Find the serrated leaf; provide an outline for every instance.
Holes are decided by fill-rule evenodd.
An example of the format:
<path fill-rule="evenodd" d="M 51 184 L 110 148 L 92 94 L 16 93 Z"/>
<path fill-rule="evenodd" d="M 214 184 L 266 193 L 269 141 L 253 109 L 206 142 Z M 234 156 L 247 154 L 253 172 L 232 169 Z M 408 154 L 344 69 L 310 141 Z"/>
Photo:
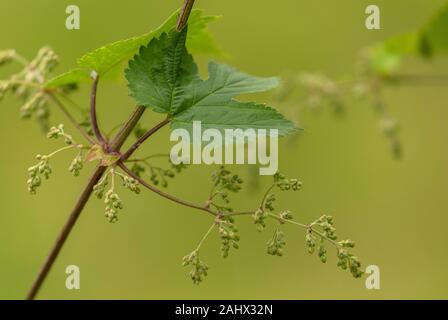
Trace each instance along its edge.
<path fill-rule="evenodd" d="M 116 66 L 129 59 L 135 54 L 142 45 L 146 45 L 151 39 L 159 37 L 163 33 L 168 32 L 175 27 L 179 11 L 176 11 L 157 29 L 141 36 L 119 41 L 99 48 L 85 55 L 78 60 L 78 65 L 88 69 L 94 70 L 101 76 Z M 217 17 L 204 17 L 201 10 L 193 10 L 189 19 L 189 25 L 192 30 L 190 34 L 193 39 L 197 37 L 196 41 L 204 40 L 213 42 L 207 45 L 218 50 L 211 37 L 206 39 L 207 32 L 206 28 L 208 23 L 217 19 Z"/>
<path fill-rule="evenodd" d="M 244 103 L 233 99 L 239 95 L 266 91 L 276 87 L 279 83 L 278 78 L 261 78 L 248 75 L 226 65 L 210 62 L 209 67 L 209 77 L 206 81 L 200 79 L 197 67 L 185 46 L 187 27 L 181 32 L 172 31 L 168 34 L 163 34 L 157 39 L 153 39 L 147 47 L 142 47 L 140 51 L 129 64 L 125 74 L 129 84 L 130 94 L 136 100 L 138 104 L 152 108 L 156 112 L 168 114 L 172 119 L 172 127 L 191 130 L 194 121 L 201 121 L 204 128 L 214 128 L 219 130 L 240 128 L 269 129 L 279 129 L 279 135 L 285 135 L 297 129 L 293 123 L 285 118 L 276 110 L 267 106 L 251 102 Z"/>
<path fill-rule="evenodd" d="M 199 79 L 197 67 L 192 57 L 187 51 L 185 44 L 188 27 L 181 32 L 172 31 L 169 35 L 165 33 L 160 36 L 160 38 L 152 40 L 147 47 L 142 47 L 139 53 L 129 63 L 129 68 L 124 72 L 129 83 L 131 95 L 139 105 L 151 106 L 156 112 L 172 114 L 184 104 L 184 99 L 188 94 L 190 84 Z"/>
<path fill-rule="evenodd" d="M 48 81 L 45 85 L 46 88 L 56 88 L 62 85 L 71 84 L 75 84 L 86 79 L 92 70 L 94 70 L 101 76 L 108 75 L 114 73 L 119 74 L 124 68 L 124 64 L 137 53 L 140 47 L 147 44 L 151 39 L 159 37 L 163 33 L 168 32 L 175 27 L 179 11 L 176 11 L 158 28 L 143 35 L 115 42 L 96 49 L 86 54 L 78 59 L 77 63 L 79 67 L 73 70 L 58 76 Z M 218 47 L 207 29 L 207 24 L 219 19 L 215 16 L 204 16 L 202 10 L 197 9 L 192 11 L 189 20 L 190 31 L 187 45 L 193 52 L 217 55 L 222 55 L 223 53 Z"/>
<path fill-rule="evenodd" d="M 202 130 L 211 129 L 216 129 L 222 132 L 226 129 L 278 129 L 278 136 L 285 136 L 298 130 L 297 126 L 292 122 L 288 120 L 280 113 L 276 110 L 263 104 L 259 104 L 252 102 L 242 102 L 233 100 L 222 106 L 205 107 L 197 107 L 191 108 L 174 117 L 171 125 L 173 129 L 182 128 L 188 130 L 192 135 L 193 121 L 201 121 L 202 126 Z"/>

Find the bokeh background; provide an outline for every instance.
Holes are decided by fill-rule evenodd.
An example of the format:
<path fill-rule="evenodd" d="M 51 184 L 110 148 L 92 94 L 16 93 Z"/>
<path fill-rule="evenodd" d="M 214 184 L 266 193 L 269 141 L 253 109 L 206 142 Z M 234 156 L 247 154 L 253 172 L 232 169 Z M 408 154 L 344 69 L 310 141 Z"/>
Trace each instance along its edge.
<path fill-rule="evenodd" d="M 340 236 L 357 240 L 356 251 L 364 265 L 376 264 L 381 268 L 381 290 L 366 290 L 363 280 L 356 280 L 335 266 L 336 258 L 331 253 L 327 265 L 306 254 L 303 231 L 292 226 L 285 226 L 288 241 L 283 258 L 268 256 L 265 252 L 265 244 L 272 234 L 272 226 L 262 233 L 257 232 L 247 216 L 237 220 L 242 237 L 240 250 L 234 251 L 226 261 L 220 257 L 218 236 L 214 234 L 204 246 L 201 255 L 210 267 L 209 277 L 199 286 L 194 286 L 188 278 L 189 267 L 181 267 L 181 258 L 194 249 L 211 222 L 208 216 L 169 202 L 146 191 L 136 196 L 124 190 L 120 193 L 126 206 L 118 224 L 110 225 L 103 216 L 103 203 L 95 199 L 90 200 L 38 297 L 44 299 L 382 299 L 448 299 L 448 209 L 447 92 L 446 85 L 393 87 L 385 92 L 392 116 L 400 120 L 405 157 L 398 161 L 393 159 L 378 128 L 376 115 L 364 104 L 352 104 L 344 117 L 336 118 L 329 112 L 302 112 L 298 121 L 306 129 L 297 140 L 283 140 L 280 150 L 280 170 L 290 176 L 300 177 L 304 184 L 303 190 L 293 195 L 283 194 L 276 207 L 293 210 L 296 220 L 310 222 L 324 213 L 334 215 Z M 205 9 L 205 13 L 223 15 L 222 19 L 210 27 L 218 42 L 230 55 L 226 61 L 249 73 L 260 75 L 273 75 L 293 72 L 318 71 L 336 77 L 351 73 L 360 49 L 391 36 L 413 30 L 422 24 L 443 4 L 444 0 L 375 0 L 382 12 L 382 30 L 369 32 L 364 26 L 365 8 L 371 1 L 360 0 L 276 1 L 244 0 L 210 1 L 198 0 L 195 7 Z M 20 299 L 24 297 L 93 167 L 88 164 L 80 177 L 72 178 L 67 170 L 71 155 L 63 155 L 54 163 L 54 175 L 39 191 L 37 196 L 30 196 L 26 189 L 27 167 L 34 163 L 34 154 L 51 152 L 59 143 L 45 139 L 34 122 L 19 120 L 19 102 L 12 97 L 1 102 L 0 133 L 1 156 L 0 165 L 0 299 Z M 181 4 L 179 0 L 133 0 L 125 2 L 97 1 L 26 0 L 2 1 L 0 13 L 0 48 L 13 48 L 30 59 L 42 45 L 51 45 L 62 58 L 61 72 L 73 66 L 78 56 L 105 43 L 143 33 L 157 26 Z M 101 84 L 99 96 L 99 114 L 104 127 L 111 128 L 132 111 L 133 104 L 123 83 Z M 169 187 L 170 192 L 198 202 L 204 200 L 209 192 L 211 167 L 191 167 Z M 254 207 L 271 179 L 264 177 L 234 198 L 236 206 L 243 208 Z M 408 72 L 448 73 L 448 60 L 436 58 L 429 62 L 407 59 L 403 68 Z M 65 288 L 65 267 L 71 263 L 81 267 L 81 290 L 71 292 Z M 65 7 L 75 3 L 81 8 L 81 31 L 65 30 Z M 141 151 L 141 155 L 168 151 L 168 130 L 166 129 Z M 88 105 L 88 88 L 84 87 L 73 97 L 81 104 Z M 148 125 L 160 118 L 148 112 L 143 121 Z M 65 120 L 55 109 L 52 121 L 58 123 Z M 248 168 L 235 168 L 250 182 Z M 207 58 L 199 57 L 203 66 Z"/>

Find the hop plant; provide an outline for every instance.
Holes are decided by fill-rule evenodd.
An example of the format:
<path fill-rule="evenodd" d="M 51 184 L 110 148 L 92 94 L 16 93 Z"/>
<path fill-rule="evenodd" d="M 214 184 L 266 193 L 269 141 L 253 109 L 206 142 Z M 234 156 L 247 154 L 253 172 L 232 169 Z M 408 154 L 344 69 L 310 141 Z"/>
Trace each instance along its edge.
<path fill-rule="evenodd" d="M 318 246 L 317 255 L 322 263 L 327 263 L 327 250 L 325 246 L 325 239 L 336 247 L 338 261 L 337 266 L 344 270 L 349 269 L 353 277 L 358 278 L 362 276 L 361 264 L 358 257 L 349 252 L 349 249 L 355 248 L 355 243 L 351 240 L 343 240 L 336 242 L 337 237 L 333 217 L 326 215 L 324 215 L 309 225 L 307 227 L 306 238 L 305 238 L 307 250 L 311 254 L 313 254 Z M 319 228 L 321 232 L 317 230 Z"/>
<path fill-rule="evenodd" d="M 37 160 L 39 160 L 38 164 L 28 168 L 29 177 L 27 181 L 28 189 L 31 194 L 35 194 L 37 189 L 42 183 L 42 175 L 45 179 L 49 179 L 50 175 L 52 171 L 50 164 L 50 159 L 55 155 L 61 152 L 69 149 L 76 148 L 81 150 L 79 154 L 74 158 L 69 167 L 69 171 L 76 176 L 78 176 L 83 166 L 83 160 L 81 154 L 83 145 L 76 144 L 72 137 L 64 132 L 64 127 L 62 124 L 57 127 L 52 127 L 46 136 L 51 139 L 53 138 L 56 139 L 60 137 L 64 137 L 65 139 L 66 146 L 55 151 L 47 155 L 36 155 Z"/>
<path fill-rule="evenodd" d="M 283 231 L 277 228 L 273 235 L 272 239 L 267 242 L 267 253 L 271 255 L 282 256 L 283 254 L 283 249 L 286 244 L 285 237 Z"/>
<path fill-rule="evenodd" d="M 136 175 L 139 177 L 142 177 L 142 174 L 146 171 L 145 167 L 136 162 L 135 162 L 131 168 L 131 171 Z"/>
<path fill-rule="evenodd" d="M 232 176 L 231 172 L 224 168 L 224 166 L 221 166 L 218 170 L 214 172 L 212 176 L 212 180 L 214 183 L 215 187 L 219 190 L 227 190 L 233 192 L 237 192 L 241 190 L 241 184 L 243 184 L 243 181 L 238 175 L 234 174 Z"/>
<path fill-rule="evenodd" d="M 201 283 L 202 282 L 204 277 L 207 276 L 208 271 L 209 267 L 202 261 L 200 260 L 199 256 L 199 252 L 197 249 L 183 258 L 183 266 L 187 266 L 191 265 L 192 266 L 192 270 L 190 272 L 190 276 L 193 283 L 197 285 Z"/>
<path fill-rule="evenodd" d="M 59 63 L 59 58 L 51 48 L 47 47 L 43 47 L 37 53 L 36 57 L 30 61 L 21 56 L 14 50 L 8 50 L 0 51 L 0 66 L 14 61 L 23 67 L 21 71 L 11 75 L 0 83 L 0 99 L 9 91 L 19 98 L 23 103 L 20 112 L 22 118 L 31 118 L 33 115 L 44 131 L 48 130 L 49 125 L 50 107 L 49 109 L 50 96 L 54 99 L 56 99 L 52 92 L 44 88 L 47 78 Z M 60 94 L 65 94 L 76 88 L 76 86 L 62 85 L 59 91 Z"/>
<path fill-rule="evenodd" d="M 118 221 L 118 211 L 122 209 L 123 209 L 123 204 L 121 200 L 118 195 L 118 194 L 115 193 L 113 189 L 110 189 L 110 190 L 106 192 L 104 201 L 106 205 L 105 212 L 105 216 L 108 220 L 109 222 L 114 223 Z"/>
<path fill-rule="evenodd" d="M 292 220 L 293 218 L 292 212 L 289 210 L 284 210 L 286 211 L 282 211 L 279 215 L 281 224 L 282 223 L 284 223 L 286 221 Z"/>
<path fill-rule="evenodd" d="M 48 180 L 52 172 L 52 169 L 49 162 L 50 157 L 43 155 L 37 155 L 35 159 L 39 160 L 38 164 L 28 168 L 28 172 L 29 176 L 28 181 L 27 179 L 28 191 L 32 194 L 36 194 L 37 188 L 41 185 L 42 181 L 42 177 Z"/>
<path fill-rule="evenodd" d="M 57 139 L 62 137 L 64 138 L 64 142 L 68 145 L 72 145 L 75 143 L 72 137 L 72 136 L 69 135 L 65 133 L 63 124 L 58 125 L 60 126 L 55 127 L 51 127 L 47 135 L 47 138 L 52 139 Z"/>
<path fill-rule="evenodd" d="M 223 258 L 227 258 L 229 254 L 231 247 L 235 249 L 239 249 L 239 241 L 240 239 L 238 234 L 238 230 L 234 223 L 234 220 L 231 218 L 220 218 L 217 223 L 218 225 L 218 229 L 219 235 L 221 239 L 221 253 Z"/>
<path fill-rule="evenodd" d="M 125 175 L 120 175 L 121 179 L 122 177 L 123 185 L 124 187 L 137 194 L 139 194 L 141 191 L 139 187 L 139 184 L 136 179 L 130 177 Z"/>
<path fill-rule="evenodd" d="M 214 171 L 212 175 L 212 180 L 213 186 L 211 190 L 209 198 L 206 204 L 207 208 L 211 206 L 217 210 L 221 214 L 228 214 L 233 212 L 233 208 L 229 205 L 230 201 L 229 196 L 229 192 L 236 193 L 240 191 L 242 187 L 243 181 L 237 174 L 233 174 L 222 166 L 218 170 Z M 217 201 L 220 199 L 224 204 L 221 204 Z"/>
<path fill-rule="evenodd" d="M 312 254 L 315 252 L 316 244 L 316 238 L 313 236 L 312 229 L 308 229 L 305 237 L 306 245 L 308 253 Z"/>
<path fill-rule="evenodd" d="M 114 223 L 118 221 L 118 216 L 119 210 L 123 209 L 123 203 L 118 195 L 115 190 L 115 177 L 118 175 L 121 179 L 125 188 L 137 194 L 141 192 L 138 181 L 131 177 L 121 173 L 117 172 L 115 167 L 113 167 L 107 171 L 97 184 L 93 187 L 93 191 L 97 198 L 102 199 L 104 195 L 105 197 L 104 203 L 106 204 L 105 211 L 105 216 L 109 222 Z M 106 190 L 109 183 L 109 178 L 111 181 L 111 186 L 106 193 Z"/>
<path fill-rule="evenodd" d="M 277 172 L 274 176 L 274 181 L 276 185 L 280 190 L 285 191 L 291 190 L 295 191 L 300 190 L 301 186 L 302 188 L 302 183 L 296 179 L 290 179 L 286 178 L 283 174 Z"/>
<path fill-rule="evenodd" d="M 203 117 L 198 101 L 191 101 L 191 95 L 179 89 L 188 87 L 202 96 L 206 96 L 210 104 L 219 103 L 226 114 L 226 121 L 237 121 L 247 127 L 256 126 L 262 128 L 278 127 L 284 135 L 294 132 L 298 128 L 273 108 L 255 103 L 238 101 L 233 98 L 242 94 L 266 91 L 276 85 L 276 79 L 262 79 L 248 75 L 222 64 L 210 64 L 208 80 L 201 80 L 195 63 L 185 46 L 189 31 L 185 26 L 193 1 L 187 0 L 176 28 L 151 40 L 147 46 L 143 46 L 128 64 L 126 75 L 131 96 L 136 99 L 138 107 L 112 139 L 108 133 L 104 137 L 96 116 L 96 101 L 98 82 L 111 67 L 110 60 L 103 54 L 114 55 L 115 64 L 127 60 L 134 48 L 118 52 L 115 44 L 88 54 L 89 59 L 83 58 L 80 68 L 47 81 L 46 77 L 58 63 L 58 58 L 50 48 L 39 50 L 37 57 L 25 66 L 21 73 L 12 76 L 3 87 L 2 91 L 12 91 L 24 100 L 23 114 L 29 117 L 35 114 L 39 117 L 48 117 L 47 100 L 58 101 L 55 94 L 65 94 L 65 86 L 60 83 L 78 82 L 86 77 L 85 69 L 95 69 L 91 76 L 93 82 L 90 103 L 90 119 L 85 126 L 78 123 L 62 104 L 56 103 L 89 143 L 86 161 L 98 160 L 98 167 L 77 203 L 86 203 L 92 190 L 91 185 L 99 179 L 93 190 L 97 197 L 104 198 L 106 218 L 111 222 L 116 222 L 124 205 L 115 189 L 115 175 L 121 176 L 124 187 L 136 193 L 140 193 L 140 184 L 159 195 L 181 205 L 213 215 L 213 224 L 195 251 L 184 257 L 183 264 L 192 266 L 191 277 L 194 283 L 199 284 L 207 274 L 208 266 L 199 259 L 199 249 L 207 236 L 214 228 L 218 229 L 222 256 L 226 259 L 232 247 L 238 249 L 240 239 L 233 216 L 253 215 L 257 227 L 265 227 L 267 218 L 272 218 L 281 224 L 289 223 L 309 228 L 315 236 L 337 245 L 341 268 L 344 264 L 355 274 L 360 262 L 345 247 L 348 243 L 339 244 L 335 242 L 334 227 L 328 218 L 309 226 L 293 221 L 290 211 L 286 210 L 275 216 L 273 204 L 276 196 L 272 190 L 277 187 L 281 190 L 299 190 L 302 184 L 296 179 L 288 179 L 279 173 L 274 176 L 274 182 L 254 211 L 235 212 L 230 205 L 229 194 L 238 192 L 242 189 L 243 179 L 222 166 L 212 175 L 213 183 L 209 198 L 204 203 L 196 204 L 176 197 L 157 189 L 154 185 L 168 186 L 167 180 L 184 169 L 184 165 L 173 165 L 167 169 L 148 164 L 147 160 L 130 159 L 131 155 L 152 135 L 168 124 L 174 126 L 185 121 L 186 111 L 192 111 L 194 117 Z M 67 146 L 40 158 L 40 163 L 30 169 L 29 191 L 34 191 L 41 181 L 41 176 L 48 178 L 51 172 L 48 160 L 57 152 L 71 148 L 84 149 L 81 145 L 76 144 L 61 125 L 51 128 L 48 137 L 56 139 L 63 138 Z M 126 151 L 121 149 L 147 107 L 165 115 L 165 119 L 147 131 L 137 130 L 138 140 Z M 281 255 L 286 242 L 283 232 L 278 228 L 268 244 L 268 254 Z M 83 163 L 79 153 L 70 166 L 69 170 L 78 175 Z M 67 236 L 77 219 L 69 219 L 61 235 Z M 57 243 L 49 261 L 47 265 L 52 266 L 60 248 Z M 151 93 L 168 92 L 155 104 Z M 47 274 L 44 268 L 37 282 L 36 293 Z M 210 124 L 216 123 L 221 115 L 215 114 L 206 117 Z M 250 109 L 258 115 L 254 118 L 252 113 L 240 114 L 240 108 Z M 169 75 L 169 80 L 150 76 L 155 73 Z M 150 176 L 153 186 L 140 177 L 145 173 Z M 79 205 L 74 209 L 72 216 L 81 213 L 83 206 Z M 166 52 L 176 52 L 176 59 L 167 59 Z M 319 248 L 319 257 L 323 260 L 326 253 L 324 248 Z M 92 56 L 98 67 L 88 67 Z M 125 163 L 133 161 L 135 167 L 131 171 Z M 227 80 L 234 77 L 238 80 L 231 84 Z M 89 126 L 93 138 L 85 132 Z M 166 26 L 160 29 L 167 30 L 173 27 Z M 322 229 L 322 233 L 317 232 L 314 227 Z M 126 173 L 116 172 L 117 167 Z M 214 91 L 214 87 L 220 87 L 219 92 Z M 171 98 L 176 93 L 176 102 Z"/>
<path fill-rule="evenodd" d="M 261 209 L 257 209 L 254 213 L 253 216 L 255 226 L 256 224 L 257 229 L 259 232 L 263 231 L 266 226 L 266 220 L 268 217 L 268 216 L 265 211 Z"/>
<path fill-rule="evenodd" d="M 168 169 L 164 169 L 157 167 L 152 167 L 151 165 L 150 169 L 151 175 L 150 174 L 150 179 L 154 185 L 158 185 L 161 184 L 164 188 L 168 187 L 168 182 L 166 178 L 172 178 L 175 176 L 172 170 Z"/>
<path fill-rule="evenodd" d="M 20 113 L 22 118 L 30 118 L 35 113 L 38 117 L 43 118 L 48 112 L 47 113 L 48 109 L 47 103 L 48 105 L 48 100 L 47 96 L 43 93 L 42 92 L 38 92 L 32 96 L 20 109 Z"/>
<path fill-rule="evenodd" d="M 76 177 L 79 176 L 81 169 L 82 171 L 83 165 L 83 159 L 81 154 L 78 154 L 73 160 L 69 167 L 69 171 Z"/>
<path fill-rule="evenodd" d="M 337 266 L 344 270 L 348 269 L 354 278 L 359 278 L 363 275 L 363 271 L 361 269 L 361 264 L 358 257 L 352 254 L 346 249 L 339 249 L 337 255 L 338 261 Z"/>
<path fill-rule="evenodd" d="M 331 216 L 324 215 L 311 224 L 314 225 L 320 226 L 323 230 L 324 236 L 332 240 L 336 240 L 337 238 L 336 234 L 335 233 L 336 230 L 333 225 L 334 224 L 333 217 Z"/>
<path fill-rule="evenodd" d="M 96 196 L 98 199 L 102 199 L 106 190 L 108 183 L 107 175 L 105 175 L 105 177 L 98 183 L 93 187 L 93 191 Z"/>
<path fill-rule="evenodd" d="M 132 160 L 133 164 L 130 170 L 139 177 L 142 177 L 144 173 L 149 172 L 150 181 L 156 186 L 160 185 L 165 188 L 169 186 L 168 179 L 174 178 L 176 173 L 179 173 L 188 166 L 184 165 L 185 164 L 174 165 L 170 160 L 171 168 L 168 169 L 152 165 L 148 160 L 151 158 L 158 156 L 166 156 L 164 155 L 154 155 L 142 159 Z"/>
<path fill-rule="evenodd" d="M 264 205 L 264 209 L 272 212 L 272 211 L 276 210 L 275 209 L 273 205 L 276 200 L 276 198 L 275 194 L 268 194 L 268 196 L 266 198 Z"/>
<path fill-rule="evenodd" d="M 318 256 L 322 263 L 326 263 L 327 261 L 327 251 L 324 245 L 324 241 L 321 237 L 321 239 L 318 251 Z"/>

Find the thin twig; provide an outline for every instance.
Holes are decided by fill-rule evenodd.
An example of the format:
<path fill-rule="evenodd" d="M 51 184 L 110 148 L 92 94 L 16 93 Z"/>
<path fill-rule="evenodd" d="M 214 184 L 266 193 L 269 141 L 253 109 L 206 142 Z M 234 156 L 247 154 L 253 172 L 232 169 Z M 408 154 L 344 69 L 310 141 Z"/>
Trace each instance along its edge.
<path fill-rule="evenodd" d="M 158 124 L 154 127 L 150 129 L 135 142 L 121 157 L 121 161 L 126 161 L 145 141 L 155 133 L 166 125 L 172 120 L 168 118 Z"/>
<path fill-rule="evenodd" d="M 96 110 L 96 100 L 98 83 L 99 79 L 99 75 L 94 72 L 92 73 L 93 81 L 90 99 L 90 113 L 92 128 L 95 135 L 98 141 L 101 145 L 105 145 L 106 141 L 100 131 L 97 119 Z"/>
<path fill-rule="evenodd" d="M 169 154 L 163 153 L 158 153 L 160 154 L 155 154 L 147 156 L 142 158 L 128 159 L 123 162 L 129 163 L 144 162 L 151 159 L 156 158 L 169 158 L 170 156 Z"/>
<path fill-rule="evenodd" d="M 142 106 L 137 106 L 139 107 L 136 107 L 133 113 L 129 119 L 123 126 L 117 134 L 110 144 L 110 149 L 114 151 L 119 151 L 122 146 L 124 142 L 124 139 L 119 138 L 122 137 L 128 137 L 132 132 L 132 131 L 140 119 L 144 112 L 145 112 L 146 108 Z"/>
<path fill-rule="evenodd" d="M 96 144 L 96 141 L 90 137 L 88 133 L 82 128 L 76 120 L 65 107 L 62 103 L 54 94 L 50 93 L 48 93 L 48 95 L 58 107 L 62 112 L 69 120 L 82 135 L 92 144 Z"/>
<path fill-rule="evenodd" d="M 137 175 L 131 170 L 120 160 L 117 165 L 128 175 L 136 180 L 142 185 L 153 192 L 167 199 L 177 203 L 181 205 L 202 211 L 206 212 L 216 217 L 218 214 L 205 206 L 194 204 L 176 197 L 166 193 L 160 190 L 148 183 L 143 179 Z"/>

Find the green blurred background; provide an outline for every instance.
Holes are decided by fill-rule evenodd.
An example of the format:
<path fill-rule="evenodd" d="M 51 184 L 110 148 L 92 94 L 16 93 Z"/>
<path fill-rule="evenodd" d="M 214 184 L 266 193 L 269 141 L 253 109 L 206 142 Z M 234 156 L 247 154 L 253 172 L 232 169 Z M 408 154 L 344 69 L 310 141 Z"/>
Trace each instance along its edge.
<path fill-rule="evenodd" d="M 448 235 L 447 228 L 448 152 L 446 147 L 448 109 L 446 85 L 390 88 L 385 93 L 392 114 L 401 123 L 404 158 L 399 161 L 393 159 L 377 126 L 377 119 L 371 109 L 363 104 L 350 106 L 347 116 L 337 119 L 329 111 L 302 113 L 299 122 L 306 129 L 297 140 L 283 140 L 280 149 L 280 170 L 290 176 L 298 176 L 304 182 L 304 189 L 295 195 L 283 194 L 277 208 L 291 208 L 297 220 L 309 222 L 324 213 L 334 215 L 340 236 L 357 240 L 356 251 L 365 266 L 375 264 L 381 268 L 381 290 L 366 290 L 363 280 L 357 280 L 335 267 L 336 259 L 331 254 L 327 265 L 306 254 L 303 231 L 292 226 L 285 226 L 288 242 L 283 258 L 272 257 L 265 254 L 265 243 L 272 235 L 272 227 L 258 234 L 249 218 L 243 217 L 237 220 L 242 235 L 241 248 L 224 261 L 220 256 L 218 238 L 214 234 L 206 243 L 201 254 L 210 267 L 209 277 L 199 286 L 194 286 L 188 278 L 189 267 L 181 267 L 181 258 L 194 249 L 211 222 L 209 217 L 193 210 L 176 205 L 145 191 L 139 197 L 124 191 L 120 193 L 126 206 L 118 224 L 110 225 L 103 216 L 103 203 L 95 199 L 90 200 L 38 297 L 45 299 L 312 299 L 448 298 Z M 382 31 L 368 31 L 364 26 L 365 8 L 372 1 L 358 0 L 280 0 L 276 1 L 244 0 L 210 1 L 198 0 L 196 7 L 224 17 L 210 27 L 218 42 L 232 56 L 226 61 L 245 71 L 256 75 L 274 75 L 286 72 L 318 71 L 336 77 L 351 73 L 360 49 L 376 41 L 417 28 L 443 4 L 444 0 L 375 0 L 382 12 Z M 45 139 L 34 122 L 19 120 L 18 100 L 8 98 L 0 104 L 1 183 L 0 244 L 0 299 L 20 299 L 24 297 L 93 167 L 89 164 L 78 179 L 72 178 L 66 169 L 71 155 L 64 155 L 54 162 L 54 176 L 39 191 L 37 196 L 30 196 L 26 189 L 26 168 L 33 164 L 35 154 L 49 152 L 59 145 Z M 2 0 L 0 14 L 0 48 L 13 48 L 30 59 L 42 45 L 51 45 L 62 58 L 61 72 L 73 66 L 76 58 L 88 51 L 105 43 L 143 33 L 157 26 L 181 4 L 176 0 L 132 0 L 128 2 L 44 0 Z M 133 107 L 124 84 L 102 84 L 99 95 L 99 115 L 104 126 L 109 129 L 130 113 Z M 170 186 L 170 192 L 198 202 L 205 199 L 209 191 L 211 167 L 191 167 Z M 430 63 L 408 58 L 403 69 L 410 72 L 441 73 L 448 71 L 448 60 L 434 58 Z M 235 198 L 239 208 L 254 207 L 270 179 L 266 177 Z M 81 31 L 65 30 L 65 7 L 75 3 L 81 8 Z M 81 290 L 70 291 L 65 288 L 65 267 L 71 263 L 81 268 Z M 142 155 L 167 151 L 168 130 L 166 129 L 141 151 Z M 88 88 L 84 87 L 74 97 L 85 106 L 88 102 Z M 148 112 L 143 121 L 149 125 L 160 118 Z M 56 110 L 52 122 L 66 121 Z M 248 177 L 247 168 L 236 168 L 243 176 Z M 207 60 L 201 56 L 201 66 Z"/>

